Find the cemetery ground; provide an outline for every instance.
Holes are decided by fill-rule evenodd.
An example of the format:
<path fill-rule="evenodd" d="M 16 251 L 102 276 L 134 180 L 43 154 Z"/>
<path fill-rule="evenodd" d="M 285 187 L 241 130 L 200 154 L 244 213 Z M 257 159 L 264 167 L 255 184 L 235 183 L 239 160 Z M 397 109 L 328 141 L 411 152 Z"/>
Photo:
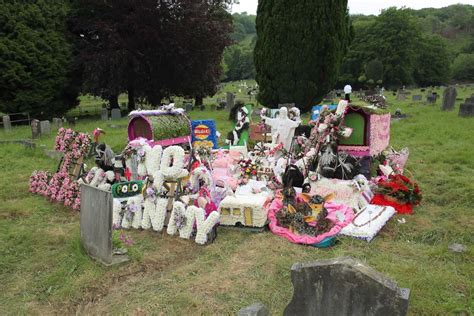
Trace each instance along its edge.
<path fill-rule="evenodd" d="M 135 241 L 129 252 L 132 260 L 127 264 L 107 268 L 89 258 L 81 248 L 79 236 L 79 214 L 28 192 L 28 179 L 34 169 L 55 170 L 58 162 L 44 155 L 43 149 L 53 149 L 54 134 L 36 141 L 36 149 L 28 149 L 16 144 L 0 144 L 0 265 L 0 314 L 100 313 L 127 314 L 159 313 L 168 314 L 233 314 L 241 308 L 258 301 L 267 305 L 273 314 L 280 314 L 291 299 L 293 289 L 290 279 L 290 269 L 293 263 L 350 255 L 397 281 L 399 286 L 411 289 L 409 311 L 412 315 L 474 314 L 474 267 L 473 244 L 474 219 L 471 212 L 474 201 L 474 119 L 458 117 L 459 104 L 474 92 L 470 89 L 458 89 L 458 100 L 453 112 L 441 112 L 441 99 L 434 105 L 426 105 L 422 102 L 398 101 L 390 94 L 388 100 L 392 114 L 398 108 L 410 117 L 392 122 L 391 145 L 398 149 L 407 146 L 410 150 L 408 168 L 424 192 L 424 200 L 412 216 L 395 216 L 371 243 L 342 236 L 334 247 L 324 250 L 293 244 L 269 232 L 254 233 L 220 228 L 214 244 L 203 247 L 189 241 L 150 231 L 126 231 Z M 97 126 L 108 132 L 102 139 L 118 152 L 126 145 L 127 119 L 117 121 L 79 120 L 75 127 L 77 131 L 90 132 Z M 226 111 L 206 111 L 191 112 L 192 119 L 215 119 L 219 130 L 224 136 L 230 129 Z M 0 132 L 0 139 L 25 139 L 32 136 L 29 127 L 15 127 L 10 133 Z M 448 251 L 448 245 L 459 242 L 468 248 L 461 254 Z M 426 95 L 418 90 L 411 93 Z M 407 223 L 399 222 L 403 217 Z"/>

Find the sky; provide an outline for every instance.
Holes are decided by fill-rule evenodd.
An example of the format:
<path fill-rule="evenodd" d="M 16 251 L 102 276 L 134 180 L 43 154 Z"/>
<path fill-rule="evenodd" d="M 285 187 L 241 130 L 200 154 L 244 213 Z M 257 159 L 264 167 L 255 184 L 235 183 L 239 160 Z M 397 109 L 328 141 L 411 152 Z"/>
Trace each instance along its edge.
<path fill-rule="evenodd" d="M 378 15 L 382 9 L 394 6 L 399 7 L 405 6 L 414 9 L 418 9 L 430 7 L 439 8 L 459 3 L 474 5 L 474 0 L 453 0 L 455 1 L 447 0 L 413 0 L 409 1 L 405 0 L 382 0 L 384 1 L 376 0 L 349 0 L 349 8 L 350 14 L 363 14 L 367 15 L 371 14 Z M 250 14 L 256 14 L 258 0 L 239 0 L 240 4 L 233 4 L 233 12 L 243 12 L 245 11 Z"/>

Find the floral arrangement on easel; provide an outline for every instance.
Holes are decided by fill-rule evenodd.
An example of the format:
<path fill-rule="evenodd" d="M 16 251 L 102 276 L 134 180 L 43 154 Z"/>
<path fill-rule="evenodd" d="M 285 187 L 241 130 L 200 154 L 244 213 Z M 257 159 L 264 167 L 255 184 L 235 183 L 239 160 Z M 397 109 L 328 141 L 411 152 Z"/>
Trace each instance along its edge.
<path fill-rule="evenodd" d="M 87 134 L 75 132 L 71 129 L 60 128 L 55 140 L 55 150 L 64 153 L 57 172 L 53 175 L 43 171 L 34 171 L 30 178 L 29 185 L 29 191 L 47 197 L 52 201 L 62 203 L 66 206 L 76 210 L 80 210 L 80 190 L 79 185 L 75 179 L 71 179 L 70 174 L 70 170 L 88 153 L 91 142 L 91 137 Z"/>

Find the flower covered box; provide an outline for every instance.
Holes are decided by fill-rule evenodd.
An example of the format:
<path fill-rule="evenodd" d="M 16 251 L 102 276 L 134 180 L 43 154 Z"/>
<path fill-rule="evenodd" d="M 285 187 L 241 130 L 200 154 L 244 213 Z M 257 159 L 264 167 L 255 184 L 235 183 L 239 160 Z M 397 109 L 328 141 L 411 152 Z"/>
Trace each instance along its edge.
<path fill-rule="evenodd" d="M 352 156 L 360 157 L 369 156 L 374 156 L 380 154 L 383 150 L 389 146 L 390 138 L 390 128 L 391 116 L 388 111 L 377 109 L 376 110 L 370 107 L 355 107 L 351 106 L 346 113 L 344 120 L 343 125 L 353 130 L 352 134 L 347 138 L 340 138 L 339 141 L 338 152 L 346 152 Z"/>

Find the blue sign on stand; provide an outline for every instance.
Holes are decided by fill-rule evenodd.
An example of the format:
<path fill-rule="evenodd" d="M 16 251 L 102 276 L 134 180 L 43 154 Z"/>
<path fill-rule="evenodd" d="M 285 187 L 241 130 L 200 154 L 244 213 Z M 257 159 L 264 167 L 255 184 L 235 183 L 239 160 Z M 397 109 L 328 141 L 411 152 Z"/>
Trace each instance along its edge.
<path fill-rule="evenodd" d="M 313 106 L 312 111 L 311 120 L 313 121 L 318 119 L 320 115 L 321 110 L 323 106 L 326 106 L 332 111 L 337 109 L 337 105 L 315 105 L 317 106 Z"/>
<path fill-rule="evenodd" d="M 216 125 L 214 120 L 199 120 L 197 121 L 192 121 L 192 143 L 193 147 L 209 147 L 214 149 L 218 149 L 218 145 L 216 129 Z"/>

